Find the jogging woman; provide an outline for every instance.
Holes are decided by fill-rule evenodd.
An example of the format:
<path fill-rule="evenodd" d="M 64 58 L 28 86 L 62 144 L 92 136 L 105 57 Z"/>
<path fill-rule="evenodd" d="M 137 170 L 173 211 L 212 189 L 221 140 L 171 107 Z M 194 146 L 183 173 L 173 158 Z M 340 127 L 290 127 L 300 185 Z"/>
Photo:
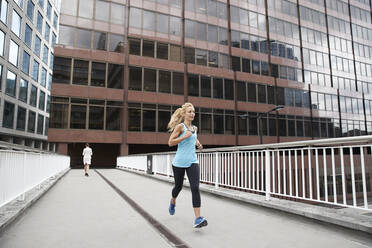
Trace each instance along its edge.
<path fill-rule="evenodd" d="M 172 132 L 169 139 L 168 144 L 170 146 L 178 145 L 176 155 L 172 163 L 172 167 L 174 176 L 175 184 L 172 190 L 172 196 L 169 207 L 170 216 L 175 214 L 176 199 L 183 186 L 184 175 L 186 171 L 188 177 L 192 194 L 192 202 L 195 216 L 194 227 L 198 228 L 209 225 L 208 224 L 207 220 L 200 215 L 200 208 L 201 204 L 199 186 L 199 163 L 196 155 L 195 146 L 202 151 L 203 147 L 197 138 L 197 127 L 192 125 L 195 115 L 195 109 L 191 103 L 185 103 L 182 107 L 177 109 L 172 116 L 170 121 L 168 124 L 169 131 Z"/>

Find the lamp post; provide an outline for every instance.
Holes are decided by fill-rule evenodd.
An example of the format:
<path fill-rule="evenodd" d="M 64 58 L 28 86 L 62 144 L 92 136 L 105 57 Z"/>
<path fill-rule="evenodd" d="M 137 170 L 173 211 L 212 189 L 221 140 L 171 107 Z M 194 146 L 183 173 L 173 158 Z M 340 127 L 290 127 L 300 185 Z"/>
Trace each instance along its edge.
<path fill-rule="evenodd" d="M 260 138 L 260 144 L 264 143 L 263 142 L 262 125 L 262 116 L 265 115 L 266 115 L 274 111 L 277 111 L 284 108 L 284 106 L 282 105 L 278 105 L 276 106 L 272 109 L 266 112 L 262 113 L 261 112 L 258 116 L 258 130 Z M 243 117 L 242 118 L 250 116 L 247 114 L 243 114 L 245 115 L 239 115 L 239 117 Z"/>

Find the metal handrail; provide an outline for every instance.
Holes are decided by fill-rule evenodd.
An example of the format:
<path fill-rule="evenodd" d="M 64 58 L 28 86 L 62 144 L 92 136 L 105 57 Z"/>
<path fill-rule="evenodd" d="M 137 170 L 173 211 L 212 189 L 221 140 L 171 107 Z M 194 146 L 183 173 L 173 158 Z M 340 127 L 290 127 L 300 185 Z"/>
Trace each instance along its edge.
<path fill-rule="evenodd" d="M 271 149 L 284 148 L 305 147 L 312 146 L 310 147 L 339 144 L 338 145 L 354 143 L 367 143 L 372 142 L 372 135 L 363 135 L 365 136 L 345 137 L 339 138 L 321 139 L 300 141 L 277 143 L 241 146 L 233 146 L 229 147 L 213 148 L 203 149 L 200 153 L 222 152 L 227 151 L 237 151 L 260 150 Z M 128 155 L 126 156 L 137 156 L 152 155 L 173 154 L 177 152 L 173 151 L 168 151 L 170 152 L 147 153 Z"/>

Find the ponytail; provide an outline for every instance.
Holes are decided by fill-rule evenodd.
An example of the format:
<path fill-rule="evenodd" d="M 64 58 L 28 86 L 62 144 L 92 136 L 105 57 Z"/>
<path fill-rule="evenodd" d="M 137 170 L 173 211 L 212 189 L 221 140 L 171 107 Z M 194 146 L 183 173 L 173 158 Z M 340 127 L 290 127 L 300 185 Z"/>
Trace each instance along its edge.
<path fill-rule="evenodd" d="M 179 108 L 175 111 L 171 117 L 171 118 L 168 124 L 168 128 L 169 132 L 172 132 L 176 126 L 182 122 L 184 118 L 184 114 L 186 113 L 186 109 L 189 107 L 193 107 L 194 106 L 190 103 L 184 103 L 181 108 Z"/>

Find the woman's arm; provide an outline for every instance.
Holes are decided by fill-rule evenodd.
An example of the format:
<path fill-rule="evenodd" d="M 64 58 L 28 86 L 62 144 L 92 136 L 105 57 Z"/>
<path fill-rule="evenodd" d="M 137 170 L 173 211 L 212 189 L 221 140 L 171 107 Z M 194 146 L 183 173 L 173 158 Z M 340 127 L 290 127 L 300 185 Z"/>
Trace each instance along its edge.
<path fill-rule="evenodd" d="M 197 138 L 196 143 L 196 145 L 199 150 L 202 150 L 203 148 L 203 146 Z M 197 133 L 198 129 L 195 125 L 194 127 L 194 128 Z"/>
<path fill-rule="evenodd" d="M 180 124 L 176 126 L 171 135 L 169 139 L 168 144 L 170 147 L 178 144 L 185 139 L 191 136 L 192 134 L 191 132 L 187 130 L 184 136 L 177 138 L 184 130 L 183 126 L 184 125 Z"/>

